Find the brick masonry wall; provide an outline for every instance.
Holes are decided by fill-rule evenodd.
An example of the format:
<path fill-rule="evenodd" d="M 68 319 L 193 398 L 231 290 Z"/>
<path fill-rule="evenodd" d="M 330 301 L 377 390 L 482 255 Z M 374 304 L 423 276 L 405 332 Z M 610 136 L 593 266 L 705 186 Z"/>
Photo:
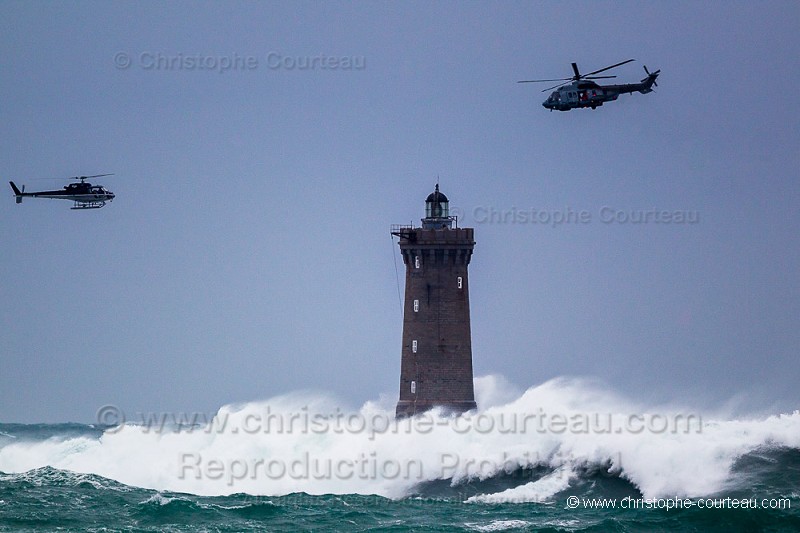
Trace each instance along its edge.
<path fill-rule="evenodd" d="M 474 246 L 473 228 L 443 229 L 434 230 L 417 228 L 405 238 L 401 238 L 400 246 L 406 268 L 406 280 L 400 386 L 400 396 L 397 408 L 397 416 L 409 416 L 439 405 L 460 412 L 475 408 L 473 382 L 469 300 L 468 266 Z M 416 387 L 412 393 L 412 381 Z"/>

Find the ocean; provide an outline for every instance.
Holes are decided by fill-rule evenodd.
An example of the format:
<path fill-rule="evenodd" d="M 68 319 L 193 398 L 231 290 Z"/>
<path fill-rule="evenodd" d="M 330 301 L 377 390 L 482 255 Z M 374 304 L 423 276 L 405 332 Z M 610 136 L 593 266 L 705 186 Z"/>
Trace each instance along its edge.
<path fill-rule="evenodd" d="M 501 377 L 489 376 L 475 380 L 479 410 L 456 417 L 437 411 L 395 422 L 391 402 L 371 402 L 349 410 L 326 394 L 301 392 L 249 403 L 224 406 L 214 413 L 125 413 L 113 406 L 101 407 L 95 424 L 0 424 L 0 531 L 310 531 L 314 530 L 373 531 L 800 531 L 800 412 L 746 417 L 694 412 L 682 406 L 643 406 L 589 380 L 555 379 L 515 394 Z"/>

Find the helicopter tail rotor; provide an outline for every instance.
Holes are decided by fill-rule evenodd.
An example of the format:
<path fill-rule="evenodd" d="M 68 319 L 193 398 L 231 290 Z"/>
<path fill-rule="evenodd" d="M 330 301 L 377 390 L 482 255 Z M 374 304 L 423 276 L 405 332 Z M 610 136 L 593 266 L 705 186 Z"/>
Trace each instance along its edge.
<path fill-rule="evenodd" d="M 21 191 L 12 180 L 9 183 L 15 195 L 15 199 L 17 204 L 21 203 L 25 189 L 25 188 L 24 184 Z"/>
<path fill-rule="evenodd" d="M 644 86 L 638 91 L 645 94 L 653 91 L 653 86 L 658 86 L 656 80 L 660 72 L 660 69 L 651 73 L 644 65 L 644 69 L 648 76 L 640 81 Z"/>
<path fill-rule="evenodd" d="M 660 73 L 660 69 L 652 73 L 647 69 L 646 65 L 642 65 L 647 75 L 647 77 L 641 80 L 642 83 L 647 82 L 647 81 L 652 79 L 652 85 L 656 87 L 658 86 L 656 82 L 656 79 Z"/>

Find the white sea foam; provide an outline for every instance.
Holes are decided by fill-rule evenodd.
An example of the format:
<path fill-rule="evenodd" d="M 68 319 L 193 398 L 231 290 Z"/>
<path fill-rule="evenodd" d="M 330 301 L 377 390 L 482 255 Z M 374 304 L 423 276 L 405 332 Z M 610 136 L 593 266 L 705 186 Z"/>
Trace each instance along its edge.
<path fill-rule="evenodd" d="M 165 496 L 160 493 L 156 493 L 139 503 L 143 505 L 150 504 L 155 504 L 161 506 L 168 505 L 171 501 L 181 500 L 181 498 Z"/>
<path fill-rule="evenodd" d="M 566 464 L 557 468 L 551 473 L 535 481 L 492 494 L 483 494 L 467 498 L 467 503 L 538 503 L 547 502 L 555 495 L 569 487 L 570 481 L 577 476 L 570 465 Z"/>
<path fill-rule="evenodd" d="M 545 501 L 566 489 L 583 466 L 604 467 L 636 484 L 646 498 L 680 496 L 689 497 L 713 494 L 725 488 L 737 457 L 763 446 L 800 447 L 800 412 L 752 419 L 727 420 L 722 417 L 703 416 L 694 428 L 668 428 L 670 423 L 696 414 L 677 408 L 645 408 L 587 379 L 555 379 L 509 398 L 507 382 L 500 376 L 476 378 L 476 394 L 480 409 L 456 419 L 438 411 L 412 421 L 394 421 L 392 409 L 383 402 L 368 402 L 358 410 L 339 409 L 335 400 L 318 394 L 300 393 L 234 406 L 223 406 L 209 426 L 176 432 L 128 424 L 99 438 L 79 437 L 31 442 L 7 442 L 0 449 L 0 472 L 17 473 L 45 466 L 103 476 L 132 486 L 205 495 L 224 495 L 242 492 L 257 495 L 283 495 L 296 492 L 315 494 L 375 494 L 392 498 L 405 497 L 420 482 L 446 479 L 455 484 L 468 479 L 487 479 L 525 467 L 543 466 L 552 473 L 506 491 L 474 497 L 471 501 Z M 291 419 L 297 423 L 276 432 L 277 422 Z"/>
<path fill-rule="evenodd" d="M 471 523 L 464 524 L 468 527 L 477 531 L 485 532 L 498 531 L 503 531 L 511 529 L 527 528 L 532 523 L 524 520 L 495 520 L 487 524 L 482 525 Z"/>

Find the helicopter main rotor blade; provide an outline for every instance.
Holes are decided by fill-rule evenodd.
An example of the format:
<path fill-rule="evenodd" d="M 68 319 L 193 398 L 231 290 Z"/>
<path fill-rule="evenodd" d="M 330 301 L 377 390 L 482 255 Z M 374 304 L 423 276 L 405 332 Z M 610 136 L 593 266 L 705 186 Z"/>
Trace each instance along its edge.
<path fill-rule="evenodd" d="M 77 176 L 69 178 L 70 179 L 75 179 L 82 180 L 100 177 L 110 176 L 115 175 L 112 173 L 106 173 L 108 174 L 103 174 L 87 176 Z"/>
<path fill-rule="evenodd" d="M 630 59 L 625 61 L 624 61 L 611 66 L 606 67 L 589 73 L 582 76 L 584 77 L 584 78 L 610 69 L 615 68 L 624 64 L 634 61 L 634 59 Z"/>
<path fill-rule="evenodd" d="M 580 74 L 576 63 L 572 62 L 571 65 L 575 75 L 574 76 L 573 80 L 577 80 L 581 79 L 582 76 Z"/>
<path fill-rule="evenodd" d="M 573 79 L 571 78 L 561 78 L 557 79 L 552 79 L 530 80 L 525 80 L 519 81 L 516 83 L 527 83 L 544 82 L 565 81 L 570 81 Z"/>
<path fill-rule="evenodd" d="M 574 81 L 571 79 L 555 86 L 543 90 L 540 92 L 545 92 L 562 87 L 562 86 L 566 85 L 572 81 Z"/>
<path fill-rule="evenodd" d="M 616 76 L 612 76 L 587 76 L 582 79 L 590 79 L 588 80 L 597 79 L 609 79 L 618 77 Z"/>

